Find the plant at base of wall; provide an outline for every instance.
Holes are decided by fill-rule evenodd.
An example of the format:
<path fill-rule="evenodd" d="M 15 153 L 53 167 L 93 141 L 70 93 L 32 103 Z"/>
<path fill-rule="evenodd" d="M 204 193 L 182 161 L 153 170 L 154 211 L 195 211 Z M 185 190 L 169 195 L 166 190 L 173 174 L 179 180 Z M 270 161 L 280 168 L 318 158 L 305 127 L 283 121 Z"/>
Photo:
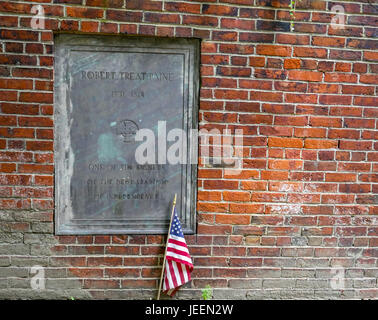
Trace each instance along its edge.
<path fill-rule="evenodd" d="M 206 285 L 204 289 L 202 291 L 202 299 L 205 300 L 210 300 L 212 298 L 213 292 L 212 287 L 210 285 Z"/>

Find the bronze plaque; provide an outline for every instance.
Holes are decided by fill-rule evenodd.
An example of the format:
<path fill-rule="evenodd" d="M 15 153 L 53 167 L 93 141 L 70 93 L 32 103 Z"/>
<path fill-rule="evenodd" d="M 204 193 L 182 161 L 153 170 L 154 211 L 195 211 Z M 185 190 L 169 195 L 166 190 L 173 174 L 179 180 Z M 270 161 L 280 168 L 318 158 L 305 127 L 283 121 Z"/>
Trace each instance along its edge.
<path fill-rule="evenodd" d="M 108 36 L 97 36 L 58 34 L 55 38 L 54 92 L 55 154 L 55 234 L 158 234 L 167 233 L 174 194 L 178 195 L 177 210 L 185 233 L 195 233 L 196 195 L 196 144 L 190 138 L 189 131 L 198 127 L 199 43 L 194 39 L 174 39 Z M 164 155 L 176 141 L 170 134 L 176 130 L 186 133 L 180 142 L 185 151 L 184 161 L 178 163 L 171 162 Z M 139 157 L 148 154 L 147 150 L 154 150 L 144 163 Z M 140 134 L 144 130 L 154 135 L 152 140 L 148 138 Z"/>

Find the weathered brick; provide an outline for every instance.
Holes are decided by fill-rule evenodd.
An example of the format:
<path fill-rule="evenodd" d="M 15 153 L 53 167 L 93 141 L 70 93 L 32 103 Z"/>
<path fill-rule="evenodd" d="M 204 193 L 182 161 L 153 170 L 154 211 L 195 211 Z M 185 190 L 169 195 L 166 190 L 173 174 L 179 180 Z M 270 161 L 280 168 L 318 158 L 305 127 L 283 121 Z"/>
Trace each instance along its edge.
<path fill-rule="evenodd" d="M 378 179 L 376 88 L 378 70 L 373 9 L 367 2 L 341 2 L 347 14 L 344 28 L 333 28 L 331 10 L 338 1 L 297 0 L 295 15 L 289 13 L 289 0 L 220 0 L 196 1 L 106 0 L 57 0 L 52 3 L 42 3 L 46 13 L 45 30 L 30 30 L 32 4 L 25 2 L 1 2 L 0 88 L 0 208 L 2 215 L 0 226 L 0 273 L 6 281 L 0 281 L 0 296 L 5 298 L 66 297 L 104 299 L 127 299 L 153 297 L 161 271 L 166 235 L 86 235 L 54 236 L 54 192 L 60 192 L 54 181 L 54 108 L 53 103 L 54 33 L 59 31 L 137 35 L 194 38 L 201 39 L 200 65 L 201 83 L 198 115 L 201 129 L 243 129 L 242 169 L 205 164 L 200 143 L 197 196 L 197 234 L 185 236 L 195 266 L 192 283 L 179 290 L 177 299 L 200 297 L 202 288 L 209 283 L 214 289 L 214 297 L 229 298 L 347 298 L 375 298 L 374 288 L 378 231 L 376 227 Z M 36 264 L 43 266 L 48 278 L 46 295 L 30 290 L 30 267 Z M 347 288 L 342 294 L 329 291 L 331 268 L 338 265 L 346 267 Z M 294 21 L 294 32 L 290 32 L 290 20 Z"/>

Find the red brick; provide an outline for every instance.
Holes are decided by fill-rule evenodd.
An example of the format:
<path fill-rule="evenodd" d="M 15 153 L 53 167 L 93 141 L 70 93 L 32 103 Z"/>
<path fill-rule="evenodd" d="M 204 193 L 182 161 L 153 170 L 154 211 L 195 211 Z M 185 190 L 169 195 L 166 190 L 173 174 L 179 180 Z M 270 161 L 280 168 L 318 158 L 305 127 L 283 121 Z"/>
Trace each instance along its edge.
<path fill-rule="evenodd" d="M 126 22 L 141 22 L 143 16 L 141 12 L 137 12 L 121 10 L 112 10 L 108 9 L 106 12 L 106 19 L 111 20 Z"/>
<path fill-rule="evenodd" d="M 304 57 L 323 58 L 327 58 L 327 50 L 325 49 L 318 49 L 311 47 L 295 47 L 294 50 L 294 56 L 299 57 Z"/>
<path fill-rule="evenodd" d="M 272 136 L 292 136 L 293 129 L 289 127 L 270 126 L 261 126 L 259 129 L 259 131 L 261 135 Z"/>
<path fill-rule="evenodd" d="M 287 69 L 299 69 L 301 65 L 301 63 L 300 59 L 285 59 L 284 64 L 284 68 Z"/>
<path fill-rule="evenodd" d="M 166 11 L 178 12 L 189 13 L 199 14 L 201 11 L 201 4 L 184 3 L 180 3 L 168 2 L 169 3 L 165 3 L 165 7 L 164 7 Z"/>
<path fill-rule="evenodd" d="M 372 143 L 368 141 L 352 141 L 341 140 L 340 143 L 339 147 L 340 149 L 353 150 L 372 150 Z"/>
<path fill-rule="evenodd" d="M 279 254 L 280 248 L 248 248 L 248 250 L 247 255 L 250 256 L 276 256 Z"/>
<path fill-rule="evenodd" d="M 263 78 L 274 79 L 285 80 L 287 75 L 287 71 L 272 69 L 255 69 L 254 72 L 254 76 L 257 78 Z"/>
<path fill-rule="evenodd" d="M 52 79 L 52 70 L 45 69 L 39 68 L 31 68 L 33 69 L 27 68 L 13 68 L 13 76 L 18 77 L 37 78 L 43 78 Z"/>
<path fill-rule="evenodd" d="M 339 143 L 335 140 L 328 140 L 310 139 L 305 139 L 305 148 L 316 149 L 324 149 L 337 148 L 338 144 Z"/>
<path fill-rule="evenodd" d="M 263 169 L 266 167 L 266 160 L 262 159 L 244 159 L 243 162 L 243 167 L 246 168 Z"/>
<path fill-rule="evenodd" d="M 308 103 L 315 104 L 317 101 L 317 95 L 311 94 L 294 94 L 289 93 L 285 94 L 285 101 L 291 103 Z"/>
<path fill-rule="evenodd" d="M 316 82 L 321 81 L 322 79 L 322 73 L 313 71 L 308 71 L 294 70 L 290 70 L 288 74 L 288 78 L 291 80 L 311 81 Z"/>
<path fill-rule="evenodd" d="M 230 207 L 230 212 L 233 213 L 244 213 L 242 214 L 249 213 L 255 214 L 258 213 L 263 213 L 264 206 L 263 205 L 255 204 L 243 204 L 245 203 L 233 204 L 231 202 Z"/>
<path fill-rule="evenodd" d="M 358 116 L 356 117 L 362 116 L 362 110 L 361 108 L 353 107 L 331 107 L 330 110 L 329 114 L 332 116 Z"/>
<path fill-rule="evenodd" d="M 247 32 L 240 32 L 239 35 L 239 41 L 253 43 L 272 43 L 273 41 L 273 34 L 269 33 L 265 33 Z M 264 22 L 266 23 L 268 28 L 271 27 L 275 27 L 271 25 L 270 22 Z M 263 29 L 268 30 L 265 28 L 260 28 L 259 26 L 259 22 L 257 22 L 257 29 Z"/>
<path fill-rule="evenodd" d="M 98 22 L 86 21 L 82 21 L 81 24 L 81 31 L 86 32 L 98 32 L 99 28 L 99 24 Z"/>
<path fill-rule="evenodd" d="M 51 118 L 45 117 L 19 117 L 18 120 L 19 121 L 19 125 L 29 127 L 37 127 L 35 126 L 42 127 L 51 127 L 53 126 L 53 122 Z"/>
<path fill-rule="evenodd" d="M 110 23 L 102 22 L 100 26 L 100 32 L 107 33 L 117 33 L 118 29 L 118 25 L 114 23 Z"/>
<path fill-rule="evenodd" d="M 352 74 L 334 73 L 326 73 L 325 76 L 325 81 L 328 82 L 339 82 L 352 83 L 356 83 L 357 81 L 357 75 Z"/>
<path fill-rule="evenodd" d="M 340 192 L 345 193 L 367 193 L 371 192 L 371 186 L 368 184 L 340 184 L 339 189 Z"/>
<path fill-rule="evenodd" d="M 12 30 L 2 29 L 0 32 L 0 36 L 2 39 L 6 39 L 24 41 L 38 41 L 38 32 L 34 31 L 22 30 Z"/>
<path fill-rule="evenodd" d="M 378 98 L 372 97 L 354 97 L 354 105 L 365 106 L 370 106 L 374 107 L 378 106 Z"/>
<path fill-rule="evenodd" d="M 0 152 L 0 161 L 5 162 L 11 161 L 12 162 L 31 162 L 32 160 L 32 153 L 28 152 L 13 152 L 3 151 L 5 152 Z"/>
<path fill-rule="evenodd" d="M 144 21 L 146 22 L 165 23 L 175 23 L 175 24 L 179 23 L 180 19 L 180 16 L 176 14 L 168 14 L 154 13 L 146 12 L 144 15 Z"/>
<path fill-rule="evenodd" d="M 238 187 L 238 181 L 234 181 L 218 180 L 208 180 L 204 181 L 204 188 L 207 189 L 230 189 L 230 190 L 239 188 Z"/>
<path fill-rule="evenodd" d="M 43 54 L 44 48 L 45 47 L 41 44 L 31 43 L 27 43 L 25 46 L 25 51 L 26 53 L 39 54 Z"/>
<path fill-rule="evenodd" d="M 255 28 L 255 21 L 251 20 L 246 20 L 227 18 L 222 18 L 221 21 L 221 27 L 227 29 L 233 29 L 250 30 L 254 30 Z"/>
<path fill-rule="evenodd" d="M 219 41 L 236 41 L 237 39 L 237 32 L 231 31 L 213 31 L 212 34 L 212 40 Z"/>
<path fill-rule="evenodd" d="M 183 24 L 190 24 L 197 25 L 210 26 L 214 27 L 218 25 L 218 18 L 214 17 L 206 16 L 194 16 L 187 15 L 183 16 Z"/>
<path fill-rule="evenodd" d="M 356 130 L 340 129 L 329 129 L 328 134 L 328 138 L 334 139 L 337 138 L 358 139 L 360 136 L 360 132 Z"/>
<path fill-rule="evenodd" d="M 254 47 L 253 45 L 249 45 L 231 44 L 219 44 L 219 52 L 224 53 L 243 54 L 253 54 L 254 52 Z"/>
<path fill-rule="evenodd" d="M 302 169 L 303 162 L 299 160 L 280 160 L 276 159 L 278 160 L 269 160 L 268 164 L 268 168 L 270 169 L 285 170 L 298 170 Z"/>
<path fill-rule="evenodd" d="M 264 67 L 265 65 L 265 57 L 250 57 L 249 60 L 249 65 L 253 67 Z"/>
<path fill-rule="evenodd" d="M 117 266 L 122 265 L 122 258 L 120 257 L 88 257 L 88 261 L 87 262 L 88 266 Z"/>
<path fill-rule="evenodd" d="M 29 164 L 19 164 L 18 169 L 19 172 L 24 173 L 53 173 L 53 166 L 51 165 L 47 165 Z"/>
<path fill-rule="evenodd" d="M 3 27 L 17 27 L 18 25 L 18 17 L 16 16 L 3 16 L 1 17 L 0 26 Z"/>
<path fill-rule="evenodd" d="M 200 212 L 212 212 L 223 213 L 228 211 L 228 204 L 224 203 L 207 203 L 199 202 L 197 205 L 197 210 Z"/>
<path fill-rule="evenodd" d="M 4 103 L 0 103 L 1 109 L 3 113 L 12 114 L 20 114 L 31 115 L 35 115 L 39 114 L 39 109 L 38 105 L 32 104 L 24 104 Z"/>
<path fill-rule="evenodd" d="M 251 70 L 250 68 L 234 67 L 217 67 L 217 74 L 220 75 L 225 76 L 244 77 L 249 77 L 251 74 Z"/>
<path fill-rule="evenodd" d="M 367 71 L 367 64 L 365 63 L 353 63 L 353 72 L 360 73 L 366 73 Z"/>
<path fill-rule="evenodd" d="M 267 186 L 266 182 L 262 181 L 242 181 L 241 184 L 243 190 L 255 190 L 253 191 L 262 190 L 266 190 L 266 186 Z M 250 196 L 247 197 L 250 198 Z"/>
<path fill-rule="evenodd" d="M 88 8 L 74 7 L 66 7 L 67 16 L 69 17 L 86 18 L 91 19 L 102 18 L 103 16 L 103 10 L 101 9 Z"/>
<path fill-rule="evenodd" d="M 352 67 L 351 63 L 337 62 L 335 65 L 335 71 L 342 72 L 351 72 L 351 67 Z"/>
<path fill-rule="evenodd" d="M 308 45 L 310 42 L 310 37 L 306 35 L 288 34 L 276 34 L 276 42 L 279 43 L 285 44 L 300 45 Z"/>
<path fill-rule="evenodd" d="M 282 93 L 276 92 L 269 92 L 255 91 L 251 91 L 250 96 L 250 100 L 265 101 L 278 102 L 282 102 L 283 100 L 283 98 Z"/>
<path fill-rule="evenodd" d="M 32 80 L 16 79 L 0 79 L 0 87 L 4 89 L 16 89 L 25 90 L 32 89 L 33 87 L 33 82 Z"/>
<path fill-rule="evenodd" d="M 21 92 L 20 94 L 19 101 L 24 102 L 28 102 L 47 103 L 53 103 L 53 95 L 50 93 L 46 93 L 28 92 Z"/>
<path fill-rule="evenodd" d="M 305 137 L 318 138 L 322 138 L 326 137 L 326 129 L 314 128 L 295 128 L 294 131 L 294 136 L 299 137 Z"/>
<path fill-rule="evenodd" d="M 294 25 L 294 31 L 304 33 L 312 33 L 325 34 L 326 32 L 326 25 L 317 24 L 303 23 L 296 22 Z"/>
<path fill-rule="evenodd" d="M 314 46 L 339 47 L 344 47 L 345 45 L 345 38 L 333 37 L 329 37 L 316 36 L 312 37 L 312 43 Z"/>
<path fill-rule="evenodd" d="M 35 83 L 35 88 L 36 90 L 47 91 L 53 91 L 53 82 L 49 81 L 40 81 L 36 80 Z"/>
<path fill-rule="evenodd" d="M 275 116 L 275 120 L 274 124 L 277 125 L 296 126 L 304 126 L 308 124 L 308 117 L 306 116 Z"/>
<path fill-rule="evenodd" d="M 60 29 L 66 31 L 78 31 L 79 27 L 79 25 L 78 21 L 74 20 L 64 20 L 60 22 Z"/>
<path fill-rule="evenodd" d="M 349 94 L 368 95 L 374 95 L 374 87 L 372 86 L 368 86 L 350 85 L 342 85 L 342 93 L 345 94 Z M 357 97 L 354 99 L 359 98 L 361 97 Z"/>
<path fill-rule="evenodd" d="M 252 195 L 252 201 L 257 202 L 282 202 L 286 200 L 286 194 L 282 193 L 272 193 L 258 192 L 254 192 Z"/>
<path fill-rule="evenodd" d="M 215 218 L 215 222 L 221 224 L 228 224 L 226 225 L 232 224 L 241 225 L 245 225 L 250 223 L 250 216 L 246 215 L 229 214 L 225 214 L 223 215 L 217 214 Z"/>
<path fill-rule="evenodd" d="M 248 95 L 248 92 L 243 90 L 225 90 L 217 89 L 219 90 L 215 90 L 215 94 L 214 94 L 216 99 L 236 100 L 242 99 L 243 100 L 247 99 Z"/>
<path fill-rule="evenodd" d="M 350 128 L 374 128 L 375 126 L 375 120 L 373 119 L 366 119 L 352 118 L 348 118 L 344 120 L 345 126 L 345 127 Z"/>
<path fill-rule="evenodd" d="M 213 55 L 202 55 L 201 58 L 201 63 L 204 64 L 213 64 L 217 65 L 222 64 L 229 64 L 229 56 L 223 55 L 217 55 L 211 54 Z"/>
<path fill-rule="evenodd" d="M 11 173 L 16 171 L 16 164 L 12 163 L 0 163 L 0 172 L 5 173 Z"/>
<path fill-rule="evenodd" d="M 17 91 L 7 91 L 4 90 L 0 91 L 2 95 L 1 99 L 3 100 L 1 101 L 16 101 L 17 99 Z"/>
<path fill-rule="evenodd" d="M 352 97 L 351 96 L 337 95 L 321 95 L 320 94 L 319 99 L 320 104 L 331 105 L 350 105 L 352 101 Z"/>
<path fill-rule="evenodd" d="M 378 75 L 361 75 L 360 78 L 360 83 L 374 84 L 378 83 Z"/>
<path fill-rule="evenodd" d="M 223 194 L 223 200 L 228 201 L 234 201 L 232 202 L 239 201 L 249 201 L 250 199 L 250 193 L 248 192 L 238 192 L 228 191 L 224 191 Z M 245 189 L 244 187 L 243 189 Z"/>
<path fill-rule="evenodd" d="M 17 125 L 17 118 L 14 116 L 6 115 L 2 115 L 4 116 L 0 116 L 0 125 L 3 126 L 13 126 Z"/>
<path fill-rule="evenodd" d="M 270 104 L 264 103 L 262 106 L 262 111 L 267 113 L 280 114 L 294 114 L 294 112 L 295 110 L 293 105 L 287 104 Z M 282 84 L 278 84 L 276 83 L 276 89 L 278 89 L 277 86 L 279 86 Z M 261 128 L 264 129 L 264 127 Z"/>
<path fill-rule="evenodd" d="M 356 180 L 356 174 L 338 173 L 326 173 L 326 181 L 331 182 L 355 182 Z"/>
<path fill-rule="evenodd" d="M 129 24 L 121 24 L 119 28 L 120 28 L 120 33 L 127 34 L 136 34 L 137 32 L 137 25 Z"/>
<path fill-rule="evenodd" d="M 257 45 L 256 48 L 256 53 L 260 55 L 279 56 L 290 56 L 291 48 L 287 46 L 283 46 L 265 45 Z"/>
<path fill-rule="evenodd" d="M 271 147 L 276 147 L 295 148 L 301 148 L 303 145 L 303 141 L 302 139 L 294 138 L 286 138 L 270 137 L 268 141 L 268 146 Z"/>
<path fill-rule="evenodd" d="M 27 141 L 26 145 L 26 149 L 28 150 L 37 151 L 35 150 L 48 151 L 53 151 L 53 142 L 51 141 Z"/>
<path fill-rule="evenodd" d="M 156 35 L 158 36 L 167 37 L 173 37 L 174 33 L 174 28 L 172 27 L 157 27 L 157 31 Z"/>
<path fill-rule="evenodd" d="M 23 53 L 24 48 L 23 43 L 13 42 L 8 42 L 10 43 L 5 43 L 5 50 L 6 52 L 10 52 Z M 16 18 L 15 16 L 14 18 Z"/>

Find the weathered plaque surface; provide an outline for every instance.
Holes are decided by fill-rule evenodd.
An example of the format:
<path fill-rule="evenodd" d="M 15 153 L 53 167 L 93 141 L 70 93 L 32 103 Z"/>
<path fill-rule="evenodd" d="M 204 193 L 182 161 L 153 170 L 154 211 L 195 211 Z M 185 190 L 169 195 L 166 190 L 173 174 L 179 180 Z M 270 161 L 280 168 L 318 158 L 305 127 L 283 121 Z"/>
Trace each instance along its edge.
<path fill-rule="evenodd" d="M 160 157 L 174 141 L 166 141 L 166 150 L 158 144 L 158 136 L 177 128 L 189 133 L 190 129 L 197 128 L 198 75 L 198 42 L 193 39 L 165 39 L 112 36 L 94 36 L 59 34 L 55 38 L 55 96 L 54 100 L 55 120 L 55 222 L 56 234 L 158 234 L 167 232 L 174 194 L 178 193 L 177 211 L 186 233 L 195 233 L 196 175 L 195 157 L 196 146 L 192 144 L 187 133 L 185 144 L 187 149 L 186 164 L 171 164 Z M 151 129 L 155 136 L 155 150 L 156 158 L 154 164 L 139 164 L 135 157 L 136 150 L 143 142 L 135 141 L 136 133 L 142 129 Z"/>

